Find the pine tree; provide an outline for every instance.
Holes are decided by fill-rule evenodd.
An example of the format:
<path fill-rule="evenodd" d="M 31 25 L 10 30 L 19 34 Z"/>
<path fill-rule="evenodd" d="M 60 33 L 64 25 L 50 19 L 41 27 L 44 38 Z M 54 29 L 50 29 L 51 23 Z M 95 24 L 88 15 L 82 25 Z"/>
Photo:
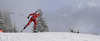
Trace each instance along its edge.
<path fill-rule="evenodd" d="M 0 29 L 4 31 L 5 32 L 17 32 L 13 30 L 17 29 L 13 27 L 10 19 L 10 15 L 9 11 L 7 11 L 1 12 L 0 10 Z"/>
<path fill-rule="evenodd" d="M 15 22 L 13 28 L 14 26 L 14 32 L 17 32 L 16 27 L 16 25 Z"/>
<path fill-rule="evenodd" d="M 80 33 L 78 29 L 76 32 L 73 28 L 70 28 L 70 32 L 75 33 Z"/>
<path fill-rule="evenodd" d="M 5 30 L 6 30 L 4 27 L 4 23 L 2 13 L 0 9 L 0 29 L 4 31 Z"/>

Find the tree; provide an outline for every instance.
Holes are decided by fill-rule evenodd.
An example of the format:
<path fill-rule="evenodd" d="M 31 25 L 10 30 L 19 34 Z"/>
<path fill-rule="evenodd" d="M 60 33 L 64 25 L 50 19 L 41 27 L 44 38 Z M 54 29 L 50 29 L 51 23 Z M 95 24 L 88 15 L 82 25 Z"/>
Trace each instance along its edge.
<path fill-rule="evenodd" d="M 6 30 L 4 27 L 4 23 L 2 13 L 0 9 L 0 29 L 4 31 L 5 30 Z"/>
<path fill-rule="evenodd" d="M 16 28 L 16 24 L 14 22 L 14 26 L 12 27 L 14 27 L 13 31 L 16 32 L 17 32 Z"/>
<path fill-rule="evenodd" d="M 13 27 L 10 19 L 10 15 L 9 11 L 7 11 L 1 12 L 0 10 L 0 27 L 1 25 L 0 29 L 4 31 L 5 32 L 16 32 L 15 29 L 17 29 Z"/>
<path fill-rule="evenodd" d="M 78 29 L 76 32 L 73 28 L 70 28 L 70 32 L 75 33 L 80 33 Z"/>

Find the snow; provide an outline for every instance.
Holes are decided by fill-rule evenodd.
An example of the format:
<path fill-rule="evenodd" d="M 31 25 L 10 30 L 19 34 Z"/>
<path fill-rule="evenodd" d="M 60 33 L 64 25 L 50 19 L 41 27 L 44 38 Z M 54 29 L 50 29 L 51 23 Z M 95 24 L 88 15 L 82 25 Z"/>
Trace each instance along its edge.
<path fill-rule="evenodd" d="M 62 32 L 44 32 L 42 33 L 0 33 L 0 41 L 100 41 L 100 36 L 88 34 L 78 34 L 74 33 Z"/>

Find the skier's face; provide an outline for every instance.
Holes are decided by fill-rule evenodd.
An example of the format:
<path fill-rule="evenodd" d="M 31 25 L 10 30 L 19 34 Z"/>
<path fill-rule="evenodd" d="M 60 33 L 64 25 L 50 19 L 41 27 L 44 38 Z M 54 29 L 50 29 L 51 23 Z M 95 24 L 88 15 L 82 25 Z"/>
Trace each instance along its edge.
<path fill-rule="evenodd" d="M 36 10 L 35 15 L 37 12 Z"/>

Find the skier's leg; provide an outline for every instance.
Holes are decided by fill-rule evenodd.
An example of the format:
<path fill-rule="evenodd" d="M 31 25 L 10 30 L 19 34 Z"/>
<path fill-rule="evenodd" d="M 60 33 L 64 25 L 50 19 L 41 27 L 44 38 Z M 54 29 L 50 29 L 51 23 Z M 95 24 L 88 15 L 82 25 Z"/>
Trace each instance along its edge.
<path fill-rule="evenodd" d="M 31 25 L 29 24 L 33 21 L 30 19 L 26 26 L 21 30 L 22 33 L 24 29 L 29 25 Z"/>
<path fill-rule="evenodd" d="M 36 28 L 37 24 L 37 21 L 36 20 L 32 21 L 34 22 L 34 32 L 36 33 L 37 32 Z"/>
<path fill-rule="evenodd" d="M 29 24 L 33 21 L 30 19 L 26 26 L 25 25 L 24 29 L 29 25 L 31 25 Z"/>
<path fill-rule="evenodd" d="M 35 21 L 34 19 L 34 29 L 36 29 L 37 23 L 36 19 Z"/>

